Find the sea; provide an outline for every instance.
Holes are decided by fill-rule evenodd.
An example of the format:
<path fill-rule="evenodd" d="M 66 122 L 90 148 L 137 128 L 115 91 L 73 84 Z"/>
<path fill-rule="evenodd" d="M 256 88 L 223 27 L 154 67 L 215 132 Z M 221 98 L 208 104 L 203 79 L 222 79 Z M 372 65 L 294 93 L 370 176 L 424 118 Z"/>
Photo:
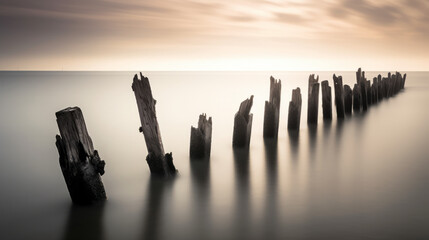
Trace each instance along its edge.
<path fill-rule="evenodd" d="M 146 160 L 147 151 L 143 135 L 139 132 L 140 122 L 135 96 L 131 86 L 135 72 L 1 71 L 0 79 L 0 239 L 254 239 L 429 239 L 429 72 L 408 72 L 404 89 L 394 96 L 370 106 L 367 112 L 357 112 L 338 121 L 334 104 L 332 121 L 323 121 L 321 92 L 319 102 L 318 126 L 314 128 L 307 127 L 307 104 L 308 78 L 310 74 L 319 75 L 320 81 L 329 80 L 334 100 L 333 74 L 342 75 L 344 83 L 352 86 L 356 81 L 355 72 L 260 72 L 256 71 L 246 72 L 141 72 L 149 79 L 156 104 L 157 115 L 165 151 L 172 152 L 178 175 L 171 179 L 152 178 Z M 55 135 L 59 133 L 55 113 L 73 105 L 82 109 L 88 131 L 101 158 L 106 162 L 105 173 L 102 177 L 108 200 L 91 206 L 77 206 L 72 203 L 59 164 L 59 155 L 55 145 Z M 209 160 L 191 160 L 189 156 L 190 130 L 202 112 L 213 118 L 213 126 L 211 155 Z M 252 131 L 249 149 L 233 150 L 232 143 L 234 116 L 241 102 L 254 94 Z M 269 97 L 270 75 L 282 82 L 278 141 L 263 138 L 264 104 Z M 289 134 L 287 130 L 288 109 L 292 89 L 301 88 L 302 98 L 301 127 L 298 134 Z M 369 80 L 378 75 L 387 76 L 387 72 L 370 72 L 365 73 Z"/>

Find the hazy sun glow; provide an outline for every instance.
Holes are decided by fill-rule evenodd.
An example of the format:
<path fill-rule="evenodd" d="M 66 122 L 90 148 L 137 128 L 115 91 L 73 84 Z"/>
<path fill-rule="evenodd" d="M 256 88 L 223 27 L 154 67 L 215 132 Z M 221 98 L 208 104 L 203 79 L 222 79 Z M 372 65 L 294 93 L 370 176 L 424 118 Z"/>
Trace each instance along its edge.
<path fill-rule="evenodd" d="M 134 0 L 77 0 L 65 1 L 43 0 L 36 1 L 24 0 L 3 0 L 0 9 L 0 70 L 236 70 L 355 70 L 359 65 L 368 70 L 427 70 L 429 53 L 429 2 L 424 0 L 393 0 L 387 1 L 357 0 L 303 0 L 267 0 L 263 1 L 243 0 L 222 1 L 218 0 L 195 1 L 189 0 L 140 1 Z"/>

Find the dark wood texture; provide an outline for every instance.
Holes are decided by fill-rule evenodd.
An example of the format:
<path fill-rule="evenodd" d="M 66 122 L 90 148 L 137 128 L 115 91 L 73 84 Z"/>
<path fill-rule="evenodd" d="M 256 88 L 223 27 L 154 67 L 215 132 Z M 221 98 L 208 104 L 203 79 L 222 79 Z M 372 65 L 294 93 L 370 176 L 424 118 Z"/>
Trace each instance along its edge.
<path fill-rule="evenodd" d="M 270 94 L 269 101 L 265 101 L 265 105 L 264 122 L 263 134 L 264 138 L 276 138 L 276 140 L 278 136 L 279 120 L 280 111 L 281 91 L 281 80 L 277 80 L 271 76 L 270 79 Z"/>
<path fill-rule="evenodd" d="M 301 112 L 302 100 L 300 88 L 297 88 L 292 91 L 292 98 L 290 102 L 289 101 L 288 120 L 288 130 L 299 130 L 300 126 Z"/>
<path fill-rule="evenodd" d="M 332 119 L 332 103 L 331 88 L 329 85 L 328 79 L 321 82 L 322 88 L 322 99 L 323 117 L 324 119 L 328 120 Z"/>
<path fill-rule="evenodd" d="M 157 120 L 155 105 L 157 101 L 153 98 L 148 78 L 144 77 L 140 72 L 140 80 L 136 74 L 133 78 L 132 88 L 135 94 L 141 122 L 140 132 L 143 132 L 148 152 L 146 159 L 152 174 L 163 176 L 170 176 L 175 175 L 177 171 L 173 163 L 172 153 L 165 154 L 161 136 L 161 134 Z"/>
<path fill-rule="evenodd" d="M 196 128 L 191 126 L 190 149 L 190 158 L 201 158 L 210 157 L 211 148 L 212 130 L 212 119 L 210 116 L 208 120 L 206 114 L 202 114 L 199 116 L 198 127 Z"/>
<path fill-rule="evenodd" d="M 307 123 L 311 125 L 317 125 L 318 120 L 318 116 L 319 90 L 319 84 L 318 79 L 319 81 L 319 77 L 318 75 L 316 79 L 314 74 L 309 75 L 308 86 L 308 94 Z"/>
<path fill-rule="evenodd" d="M 340 119 L 344 118 L 345 117 L 344 98 L 344 90 L 343 85 L 342 76 L 338 76 L 338 78 L 335 74 L 333 75 L 335 94 L 335 102 L 337 114 L 337 118 Z"/>
<path fill-rule="evenodd" d="M 360 85 L 358 84 L 354 84 L 353 93 L 353 111 L 356 112 L 360 112 L 362 104 L 361 102 L 361 98 Z"/>
<path fill-rule="evenodd" d="M 352 103 L 353 95 L 352 90 L 348 84 L 344 85 L 344 106 L 345 114 L 347 115 L 351 115 L 352 113 Z"/>
<path fill-rule="evenodd" d="M 253 118 L 253 114 L 250 114 L 250 111 L 253 104 L 253 94 L 251 97 L 245 100 L 241 103 L 238 111 L 235 115 L 234 121 L 233 140 L 233 147 L 238 148 L 248 147 L 250 143 L 252 123 Z"/>
<path fill-rule="evenodd" d="M 59 154 L 59 163 L 68 189 L 73 202 L 77 204 L 89 204 L 106 199 L 106 193 L 100 175 L 104 175 L 104 170 L 105 162 L 100 159 L 98 151 L 94 149 L 92 141 L 88 133 L 81 109 L 78 107 L 69 107 L 56 113 L 57 123 L 61 135 L 56 135 L 56 144 Z"/>

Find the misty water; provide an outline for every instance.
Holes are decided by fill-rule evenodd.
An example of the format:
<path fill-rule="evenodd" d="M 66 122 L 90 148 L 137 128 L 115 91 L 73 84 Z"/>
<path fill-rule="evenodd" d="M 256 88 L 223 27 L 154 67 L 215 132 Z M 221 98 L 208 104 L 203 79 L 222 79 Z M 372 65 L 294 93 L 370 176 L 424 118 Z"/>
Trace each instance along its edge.
<path fill-rule="evenodd" d="M 333 107 L 333 122 L 323 123 L 321 103 L 319 99 L 319 122 L 317 129 L 307 128 L 307 84 L 309 72 L 143 72 L 150 80 L 154 97 L 157 101 L 157 113 L 165 150 L 172 153 L 179 175 L 173 180 L 152 179 L 145 159 L 147 152 L 143 135 L 138 131 L 140 124 L 135 97 L 131 87 L 134 72 L 0 72 L 0 239 L 350 239 L 429 239 L 429 107 L 429 72 L 408 72 L 405 89 L 393 97 L 371 106 L 367 112 L 355 114 L 341 121 L 336 121 L 336 111 Z M 84 207 L 73 206 L 60 169 L 54 135 L 59 133 L 54 112 L 69 106 L 78 106 L 82 109 L 90 136 L 102 159 L 106 161 L 105 173 L 102 178 L 109 199 L 103 204 Z M 262 136 L 264 103 L 269 97 L 269 75 L 282 79 L 282 88 L 279 137 L 278 142 L 264 141 Z M 213 117 L 212 153 L 209 161 L 189 161 L 190 126 L 195 126 L 201 112 Z M 240 102 L 254 94 L 252 138 L 249 151 L 233 151 L 232 146 L 233 119 Z M 298 137 L 287 133 L 287 112 L 292 89 L 300 86 L 303 96 L 301 127 Z M 354 84 L 355 72 L 335 72 L 343 76 L 344 84 Z M 310 72 L 320 75 L 320 80 L 328 79 L 333 90 L 332 72 Z M 369 79 L 380 73 L 387 76 L 387 72 L 366 72 Z"/>

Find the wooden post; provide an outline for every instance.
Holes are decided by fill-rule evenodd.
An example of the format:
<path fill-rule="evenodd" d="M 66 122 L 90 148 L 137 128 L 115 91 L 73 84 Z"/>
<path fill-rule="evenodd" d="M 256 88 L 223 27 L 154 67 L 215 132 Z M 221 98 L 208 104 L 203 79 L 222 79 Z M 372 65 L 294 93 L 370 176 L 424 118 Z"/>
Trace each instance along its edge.
<path fill-rule="evenodd" d="M 292 98 L 289 104 L 288 119 L 288 130 L 299 130 L 300 126 L 301 109 L 302 101 L 300 89 L 299 87 L 292 91 Z"/>
<path fill-rule="evenodd" d="M 366 89 L 367 103 L 367 104 L 369 107 L 372 103 L 372 96 L 371 92 L 372 92 L 371 88 L 371 84 L 370 80 L 366 80 L 365 84 L 367 85 L 365 85 Z"/>
<path fill-rule="evenodd" d="M 334 73 L 333 77 L 334 81 L 335 97 L 335 101 L 337 114 L 337 118 L 339 118 L 340 119 L 345 117 L 344 100 L 344 91 L 342 79 L 342 76 L 338 76 L 338 78 Z"/>
<path fill-rule="evenodd" d="M 104 174 L 105 161 L 101 160 L 96 149 L 94 150 L 92 141 L 88 134 L 86 126 L 81 109 L 78 107 L 70 107 L 56 112 L 57 124 L 61 135 L 56 135 L 56 144 L 59 154 L 59 162 L 67 187 L 73 202 L 77 204 L 88 204 L 106 199 L 106 193 L 100 175 Z"/>
<path fill-rule="evenodd" d="M 206 114 L 201 114 L 199 117 L 198 125 L 197 129 L 191 126 L 190 149 L 190 158 L 199 158 L 210 157 L 211 148 L 212 126 L 212 119 L 211 117 L 207 120 Z"/>
<path fill-rule="evenodd" d="M 309 75 L 308 88 L 308 104 L 307 123 L 311 125 L 317 125 L 318 119 L 318 113 L 319 93 L 319 86 L 318 79 L 319 81 L 319 77 L 318 75 L 316 79 L 314 74 Z"/>
<path fill-rule="evenodd" d="M 233 140 L 233 147 L 241 148 L 246 147 L 248 147 L 250 143 L 251 133 L 253 114 L 250 114 L 250 111 L 253 104 L 253 95 L 248 99 L 244 100 L 240 105 L 240 107 L 238 111 L 235 115 L 234 121 Z"/>
<path fill-rule="evenodd" d="M 345 114 L 350 115 L 352 114 L 352 99 L 353 97 L 352 90 L 348 84 L 344 85 L 344 106 Z"/>
<path fill-rule="evenodd" d="M 278 81 L 271 76 L 270 79 L 270 94 L 269 101 L 265 101 L 264 125 L 263 134 L 264 138 L 273 138 L 277 139 L 278 135 L 279 121 L 280 110 L 281 90 L 281 80 Z"/>
<path fill-rule="evenodd" d="M 360 67 L 356 73 L 357 83 L 360 87 L 361 98 L 362 108 L 363 111 L 366 111 L 368 107 L 367 92 L 366 83 L 365 72 L 362 72 Z"/>
<path fill-rule="evenodd" d="M 361 108 L 361 95 L 360 88 L 359 84 L 354 84 L 353 93 L 353 111 L 355 112 L 359 112 Z"/>
<path fill-rule="evenodd" d="M 322 103 L 323 113 L 323 117 L 325 120 L 329 120 L 332 119 L 332 105 L 331 88 L 329 85 L 329 84 L 328 80 L 324 80 L 323 82 L 322 80 Z"/>
<path fill-rule="evenodd" d="M 141 79 L 138 79 L 137 73 L 134 77 L 132 85 L 132 88 L 135 94 L 140 117 L 141 125 L 139 129 L 144 135 L 148 153 L 146 160 L 149 166 L 151 173 L 162 176 L 170 176 L 175 175 L 177 171 L 173 163 L 172 153 L 165 154 L 161 137 L 159 126 L 157 121 L 155 105 L 156 101 L 152 96 L 151 88 L 147 77 L 145 77 L 140 73 Z"/>
<path fill-rule="evenodd" d="M 382 88 L 382 76 L 379 74 L 377 77 L 377 102 L 380 102 L 381 101 L 383 97 Z"/>

